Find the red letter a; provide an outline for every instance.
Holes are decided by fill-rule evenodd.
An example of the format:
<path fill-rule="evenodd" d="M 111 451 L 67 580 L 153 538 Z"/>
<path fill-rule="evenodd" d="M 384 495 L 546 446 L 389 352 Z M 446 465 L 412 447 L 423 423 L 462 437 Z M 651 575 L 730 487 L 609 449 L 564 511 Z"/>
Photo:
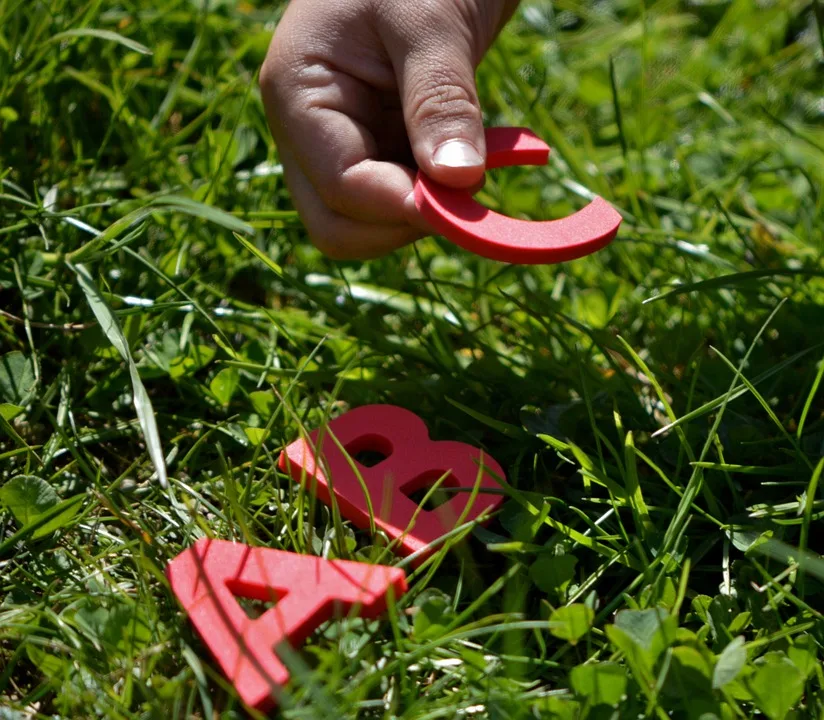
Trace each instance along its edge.
<path fill-rule="evenodd" d="M 336 615 L 358 605 L 361 617 L 374 618 L 386 610 L 386 597 L 391 591 L 397 599 L 407 590 L 405 575 L 402 569 L 344 561 L 331 561 L 316 557 L 216 540 L 203 539 L 171 561 L 166 571 L 175 594 L 205 643 L 245 704 L 264 712 L 274 704 L 272 694 L 289 680 L 288 671 L 275 654 L 275 648 L 284 641 L 295 647 L 321 624 Z M 236 596 L 277 603 L 257 619 L 250 619 L 236 600 Z"/>

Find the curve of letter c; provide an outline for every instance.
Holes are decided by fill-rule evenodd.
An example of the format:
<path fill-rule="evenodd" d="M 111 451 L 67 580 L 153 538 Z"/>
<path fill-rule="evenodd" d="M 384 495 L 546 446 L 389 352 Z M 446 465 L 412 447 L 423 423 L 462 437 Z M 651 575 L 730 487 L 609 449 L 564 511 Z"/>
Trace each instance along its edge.
<path fill-rule="evenodd" d="M 415 189 L 415 197 L 417 208 L 426 221 L 447 239 L 474 253 L 490 259 L 516 264 L 552 264 L 580 258 L 603 248 L 614 238 L 621 223 L 621 215 L 604 199 L 597 197 L 584 208 L 568 217 L 549 221 L 529 221 L 508 217 L 492 211 L 478 203 L 468 191 L 449 188 L 436 183 L 419 171 Z M 528 129 L 504 127 L 486 129 L 487 157 L 486 170 L 517 165 L 541 166 L 547 163 L 550 147 Z"/>

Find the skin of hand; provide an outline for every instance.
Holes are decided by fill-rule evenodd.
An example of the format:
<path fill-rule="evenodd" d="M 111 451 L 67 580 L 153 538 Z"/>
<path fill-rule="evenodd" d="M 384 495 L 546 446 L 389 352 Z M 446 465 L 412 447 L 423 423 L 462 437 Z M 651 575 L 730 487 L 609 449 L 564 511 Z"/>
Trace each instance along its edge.
<path fill-rule="evenodd" d="M 332 259 L 367 259 L 384 255 L 431 232 L 414 205 L 414 181 L 417 167 L 440 184 L 469 190 L 482 185 L 485 163 L 484 132 L 475 81 L 475 69 L 518 5 L 518 0 L 291 0 L 276 30 L 259 78 L 269 124 L 283 165 L 286 182 L 312 243 Z"/>

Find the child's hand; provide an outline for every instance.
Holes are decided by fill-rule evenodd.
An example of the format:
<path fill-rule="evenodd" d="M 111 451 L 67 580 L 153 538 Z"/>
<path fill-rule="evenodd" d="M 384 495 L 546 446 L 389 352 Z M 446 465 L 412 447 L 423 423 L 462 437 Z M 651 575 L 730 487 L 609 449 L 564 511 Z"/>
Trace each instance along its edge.
<path fill-rule="evenodd" d="M 331 258 L 364 258 L 380 256 L 417 239 L 429 230 L 415 208 L 413 190 L 415 164 L 440 184 L 469 189 L 482 181 L 485 163 L 483 127 L 474 78 L 475 68 L 517 5 L 519 0 L 292 0 L 276 32 L 261 74 L 261 87 L 269 121 L 293 198 L 314 244 Z"/>

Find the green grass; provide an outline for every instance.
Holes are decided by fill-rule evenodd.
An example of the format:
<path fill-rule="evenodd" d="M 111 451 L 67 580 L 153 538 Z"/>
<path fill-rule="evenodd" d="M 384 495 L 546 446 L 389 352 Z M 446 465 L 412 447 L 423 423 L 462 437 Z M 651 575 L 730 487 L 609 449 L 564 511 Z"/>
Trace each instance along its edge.
<path fill-rule="evenodd" d="M 342 524 L 275 469 L 282 446 L 350 407 L 385 401 L 419 413 L 435 438 L 470 442 L 492 454 L 506 470 L 505 506 L 491 524 L 410 574 L 410 593 L 379 623 L 351 619 L 322 627 L 292 660 L 294 681 L 282 701 L 282 717 L 446 718 L 823 717 L 821 650 L 824 634 L 820 475 L 824 458 L 824 190 L 824 14 L 819 0 L 527 2 L 484 63 L 478 79 L 489 124 L 526 124 L 554 147 L 549 167 L 492 172 L 482 199 L 492 208 L 537 219 L 563 216 L 601 193 L 626 216 L 617 241 L 593 257 L 554 267 L 511 267 L 482 260 L 435 238 L 369 264 L 327 262 L 308 245 L 282 181 L 255 80 L 281 5 L 231 0 L 0 0 L 0 504 L 0 718 L 234 718 L 244 712 L 181 613 L 162 574 L 166 563 L 202 535 L 333 557 L 373 559 L 382 541 Z"/>

